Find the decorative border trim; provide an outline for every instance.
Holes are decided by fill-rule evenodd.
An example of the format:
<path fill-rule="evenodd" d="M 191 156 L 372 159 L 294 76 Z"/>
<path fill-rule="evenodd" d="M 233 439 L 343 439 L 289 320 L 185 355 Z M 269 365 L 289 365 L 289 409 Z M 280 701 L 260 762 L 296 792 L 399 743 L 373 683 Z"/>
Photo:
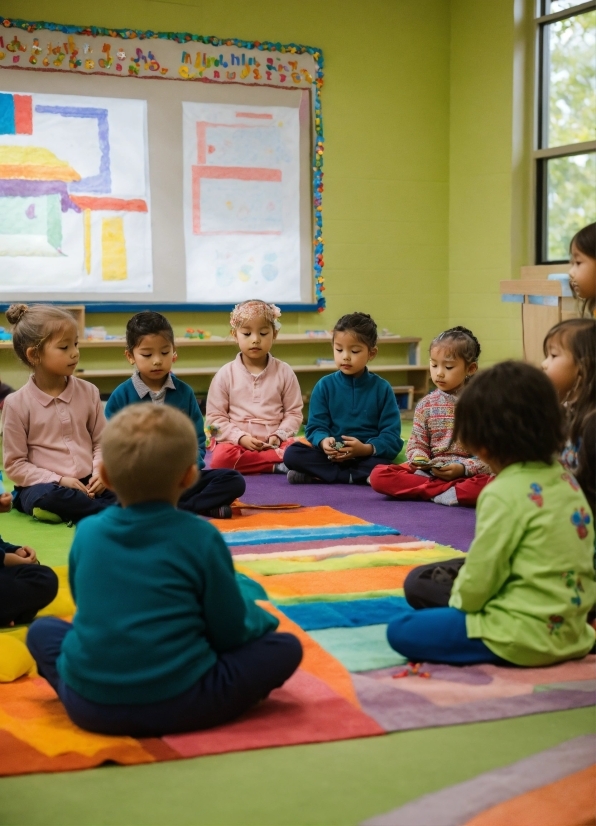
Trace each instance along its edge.
<path fill-rule="evenodd" d="M 322 231 L 323 218 L 322 211 L 324 138 L 321 99 L 324 73 L 323 69 L 324 61 L 321 49 L 292 43 L 288 44 L 254 41 L 245 41 L 235 38 L 222 38 L 192 34 L 187 32 L 158 32 L 129 29 L 110 29 L 96 26 L 84 27 L 66 25 L 41 21 L 27 21 L 20 19 L 1 18 L 2 24 L 5 28 L 20 28 L 30 33 L 40 30 L 45 30 L 96 37 L 116 37 L 126 40 L 138 40 L 160 39 L 183 43 L 190 42 L 215 46 L 234 46 L 238 48 L 294 54 L 310 54 L 316 62 L 317 70 L 312 85 L 313 90 L 315 143 L 313 149 L 312 185 L 313 193 L 313 272 L 315 288 L 316 310 L 321 313 L 326 306 L 323 270 L 324 264 L 324 241 Z M 300 307 L 302 311 L 311 311 L 312 304 L 286 305 Z M 206 308 L 210 305 L 180 305 L 173 304 L 169 306 Z M 199 82 L 206 82 L 201 78 L 195 78 Z M 99 302 L 100 306 L 110 306 Z M 121 306 L 118 302 L 113 307 Z M 166 80 L 171 78 L 160 78 Z"/>

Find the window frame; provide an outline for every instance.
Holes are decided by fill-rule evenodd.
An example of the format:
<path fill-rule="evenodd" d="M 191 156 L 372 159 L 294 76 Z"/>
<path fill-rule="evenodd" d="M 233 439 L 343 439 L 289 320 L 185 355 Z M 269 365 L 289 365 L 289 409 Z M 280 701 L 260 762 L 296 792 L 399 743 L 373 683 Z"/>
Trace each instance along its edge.
<path fill-rule="evenodd" d="M 542 146 L 547 132 L 549 77 L 549 52 L 545 47 L 546 27 L 555 22 L 596 10 L 596 0 L 590 0 L 553 13 L 545 13 L 549 0 L 537 0 L 537 14 L 535 18 L 536 66 L 536 77 L 535 126 L 533 158 L 535 182 L 535 263 L 539 265 L 546 264 L 567 263 L 568 259 L 548 259 L 548 161 L 555 158 L 563 158 L 596 152 L 596 140 L 549 147 Z"/>

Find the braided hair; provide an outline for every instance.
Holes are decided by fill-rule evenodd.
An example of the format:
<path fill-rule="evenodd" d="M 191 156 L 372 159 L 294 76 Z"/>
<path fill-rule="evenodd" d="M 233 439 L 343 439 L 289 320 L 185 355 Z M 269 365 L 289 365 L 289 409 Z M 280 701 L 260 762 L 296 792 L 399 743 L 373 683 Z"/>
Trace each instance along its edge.
<path fill-rule="evenodd" d="M 478 362 L 481 351 L 481 347 L 479 342 L 470 329 L 461 326 L 456 326 L 443 332 L 431 341 L 429 349 L 429 354 L 435 346 L 446 347 L 450 353 L 457 357 L 462 358 L 467 366 Z"/>

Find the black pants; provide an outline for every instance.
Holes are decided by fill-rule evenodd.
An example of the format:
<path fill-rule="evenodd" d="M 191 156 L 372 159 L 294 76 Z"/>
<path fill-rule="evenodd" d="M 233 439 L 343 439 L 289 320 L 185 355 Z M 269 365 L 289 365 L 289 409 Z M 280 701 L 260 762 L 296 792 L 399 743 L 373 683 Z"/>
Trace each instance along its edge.
<path fill-rule="evenodd" d="M 43 617 L 32 624 L 27 637 L 27 645 L 37 664 L 39 673 L 50 683 L 61 699 L 70 718 L 81 728 L 110 735 L 127 735 L 135 737 L 153 737 L 219 726 L 235 718 L 269 695 L 272 690 L 281 686 L 297 669 L 302 658 L 302 645 L 293 634 L 271 632 L 234 650 L 219 654 L 215 665 L 192 686 L 181 694 L 162 701 L 143 703 L 141 691 L 136 704 L 102 704 L 85 699 L 63 682 L 56 669 L 56 661 L 60 653 L 63 640 L 72 627 L 69 623 L 54 617 Z"/>
<path fill-rule="evenodd" d="M 31 622 L 38 611 L 45 607 L 55 598 L 58 591 L 58 579 L 54 571 L 46 566 L 34 564 L 21 564 L 13 566 L 0 568 L 0 626 L 7 626 L 11 624 L 25 624 Z"/>
<path fill-rule="evenodd" d="M 17 495 L 14 501 L 15 508 L 21 512 L 31 515 L 34 508 L 41 508 L 57 515 L 65 522 L 77 522 L 86 517 L 100 512 L 107 507 L 117 503 L 117 499 L 114 493 L 108 490 L 93 498 L 79 490 L 61 486 L 56 483 L 41 483 L 32 486 L 16 488 Z M 91 476 L 80 479 L 82 484 L 87 485 Z"/>
<path fill-rule="evenodd" d="M 327 483 L 365 483 L 374 468 L 380 464 L 387 464 L 387 460 L 371 456 L 364 457 L 342 462 L 335 462 L 328 459 L 326 454 L 320 448 L 296 442 L 288 447 L 284 454 L 284 463 L 289 469 L 309 474 L 318 478 Z"/>
<path fill-rule="evenodd" d="M 416 609 L 447 607 L 451 593 L 454 581 L 465 561 L 465 556 L 437 563 L 432 563 L 417 567 L 408 574 L 404 582 L 404 595 L 410 606 Z"/>
<path fill-rule="evenodd" d="M 239 472 L 231 469 L 203 469 L 198 482 L 183 494 L 178 503 L 178 508 L 196 513 L 204 513 L 212 509 L 231 504 L 236 499 L 244 494 L 246 487 L 245 479 Z"/>

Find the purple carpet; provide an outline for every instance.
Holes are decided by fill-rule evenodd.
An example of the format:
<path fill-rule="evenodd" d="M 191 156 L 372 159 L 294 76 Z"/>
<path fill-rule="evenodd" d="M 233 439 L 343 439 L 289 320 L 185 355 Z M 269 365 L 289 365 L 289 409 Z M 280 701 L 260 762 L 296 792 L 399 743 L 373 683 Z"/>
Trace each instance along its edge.
<path fill-rule="evenodd" d="M 375 492 L 367 485 L 334 485 L 318 484 L 290 485 L 283 475 L 274 474 L 263 476 L 245 476 L 247 485 L 242 501 L 254 504 L 271 504 L 295 502 L 307 506 L 327 505 L 371 522 L 396 528 L 402 533 L 448 545 L 467 552 L 473 538 L 475 526 L 475 513 L 473 509 L 443 506 L 425 502 L 397 502 Z"/>

